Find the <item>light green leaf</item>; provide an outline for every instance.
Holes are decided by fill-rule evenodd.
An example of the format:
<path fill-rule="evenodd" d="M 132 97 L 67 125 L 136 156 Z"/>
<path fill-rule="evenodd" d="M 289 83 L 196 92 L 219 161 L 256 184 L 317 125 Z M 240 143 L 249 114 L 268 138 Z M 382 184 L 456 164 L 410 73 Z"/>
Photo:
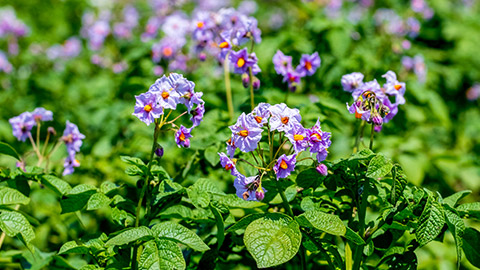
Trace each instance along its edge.
<path fill-rule="evenodd" d="M 41 179 L 41 183 L 48 187 L 61 196 L 68 192 L 72 189 L 70 185 L 65 181 L 55 176 L 51 175 L 43 175 Z"/>
<path fill-rule="evenodd" d="M 126 245 L 139 240 L 143 240 L 142 241 L 151 239 L 154 237 L 151 231 L 151 230 L 144 226 L 140 226 L 142 227 L 133 228 L 129 228 L 125 230 L 124 230 L 112 238 L 108 240 L 105 244 L 107 246 L 119 246 Z"/>
<path fill-rule="evenodd" d="M 186 219 L 193 219 L 194 215 L 191 209 L 183 205 L 173 205 L 160 213 L 160 216 L 164 218 L 175 217 L 180 217 Z"/>
<path fill-rule="evenodd" d="M 259 218 L 265 216 L 265 214 L 261 213 L 254 213 L 256 214 L 251 214 L 244 217 L 238 221 L 233 225 L 226 230 L 227 234 L 229 232 L 235 232 L 236 230 L 245 229 L 250 223 Z"/>
<path fill-rule="evenodd" d="M 358 245 L 364 245 L 365 243 L 365 242 L 360 235 L 348 227 L 346 227 L 346 229 L 345 238 L 346 238 L 354 243 Z"/>
<path fill-rule="evenodd" d="M 434 200 L 433 196 L 429 195 L 427 202 L 421 215 L 418 222 L 418 226 L 415 233 L 418 243 L 422 246 L 426 244 L 436 238 L 440 233 L 445 223 L 445 216 L 443 207 L 436 201 Z"/>
<path fill-rule="evenodd" d="M 17 190 L 15 189 L 4 186 L 0 186 L 0 205 L 4 205 L 21 204 L 27 205 L 30 201 L 30 198 L 27 197 Z"/>
<path fill-rule="evenodd" d="M 12 157 L 18 160 L 20 160 L 20 157 L 14 148 L 8 144 L 3 142 L 0 142 L 0 154 L 4 154 Z"/>
<path fill-rule="evenodd" d="M 462 191 L 455 193 L 443 199 L 443 203 L 448 205 L 453 208 L 457 205 L 458 201 L 470 194 L 473 191 L 469 190 L 462 190 Z"/>
<path fill-rule="evenodd" d="M 388 159 L 382 154 L 379 154 L 373 158 L 370 162 L 368 166 L 366 175 L 367 177 L 375 179 L 383 177 L 387 175 L 391 170 L 393 166 L 392 162 Z"/>
<path fill-rule="evenodd" d="M 203 241 L 201 238 L 189 229 L 177 223 L 168 221 L 168 222 L 159 223 L 152 227 L 152 231 L 155 236 L 159 238 L 169 239 L 174 241 L 179 242 L 195 250 L 200 251 L 205 251 L 210 249 Z"/>
<path fill-rule="evenodd" d="M 230 208 L 244 208 L 248 209 L 261 207 L 266 205 L 267 204 L 257 201 L 246 201 L 237 197 L 237 196 L 233 194 L 229 194 L 229 195 L 223 197 L 219 199 L 219 202 L 229 207 Z"/>
<path fill-rule="evenodd" d="M 102 183 L 100 187 L 100 192 L 104 193 L 106 195 L 112 191 L 118 188 L 118 187 L 115 183 L 107 181 L 106 181 Z"/>
<path fill-rule="evenodd" d="M 464 212 L 473 217 L 480 219 L 480 202 L 475 202 L 471 203 L 467 203 L 459 205 L 456 209 L 457 210 L 461 212 Z"/>
<path fill-rule="evenodd" d="M 146 243 L 139 260 L 139 269 L 144 270 L 172 269 L 178 269 L 182 270 L 186 268 L 186 264 L 182 254 L 181 250 L 176 243 L 165 239 L 161 239 L 156 241 L 152 240 Z"/>
<path fill-rule="evenodd" d="M 69 241 L 62 245 L 62 246 L 59 251 L 59 254 L 69 254 L 73 253 L 80 254 L 88 254 L 89 251 L 87 247 L 83 245 L 79 245 L 74 241 Z"/>
<path fill-rule="evenodd" d="M 0 215 L 0 228 L 6 235 L 10 237 L 14 237 L 20 234 L 24 242 L 27 243 L 31 242 L 35 238 L 35 234 L 31 225 L 28 221 L 25 216 L 17 212 L 2 212 Z"/>
<path fill-rule="evenodd" d="M 450 231 L 454 237 L 456 247 L 457 255 L 457 269 L 460 269 L 461 254 L 461 248 L 463 243 L 462 241 L 462 237 L 464 233 L 465 229 L 465 225 L 462 219 L 455 213 L 449 210 L 445 210 L 445 215 L 447 224 Z"/>
<path fill-rule="evenodd" d="M 301 243 L 302 236 L 297 222 L 291 218 L 285 215 L 277 213 L 278 214 L 269 214 L 264 217 L 258 219 L 249 224 L 245 231 L 244 240 L 247 249 L 256 261 L 259 268 L 266 268 L 282 264 L 292 259 L 298 251 Z"/>
<path fill-rule="evenodd" d="M 217 152 L 218 150 L 218 146 L 216 145 L 211 145 L 205 149 L 204 155 L 206 160 L 213 166 L 216 166 L 219 162 L 220 160 Z"/>
<path fill-rule="evenodd" d="M 62 213 L 67 213 L 76 211 L 80 210 L 85 207 L 89 199 L 93 194 L 97 192 L 97 188 L 91 185 L 85 184 L 81 184 L 76 186 L 64 195 L 61 201 Z"/>
<path fill-rule="evenodd" d="M 162 199 L 167 197 L 178 193 L 183 191 L 184 190 L 183 186 L 179 184 L 168 179 L 167 179 L 163 181 L 158 185 L 158 190 L 153 204 L 157 204 Z"/>
<path fill-rule="evenodd" d="M 346 227 L 338 216 L 332 214 L 328 214 L 319 210 L 309 210 L 297 217 L 297 221 L 303 226 L 309 227 L 313 227 L 317 229 L 328 233 L 334 235 L 345 235 L 347 231 Z"/>
<path fill-rule="evenodd" d="M 111 201 L 111 199 L 104 194 L 102 193 L 94 193 L 89 199 L 87 203 L 87 209 L 88 211 L 92 210 L 96 210 L 109 205 Z"/>

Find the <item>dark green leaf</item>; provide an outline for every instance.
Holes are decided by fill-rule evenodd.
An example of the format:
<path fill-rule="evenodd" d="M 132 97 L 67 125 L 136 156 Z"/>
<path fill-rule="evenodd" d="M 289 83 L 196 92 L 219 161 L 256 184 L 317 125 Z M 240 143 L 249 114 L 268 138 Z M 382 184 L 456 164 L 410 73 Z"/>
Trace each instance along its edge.
<path fill-rule="evenodd" d="M 18 160 L 20 160 L 20 156 L 18 154 L 15 149 L 6 143 L 2 142 L 0 142 L 0 154 L 4 154 L 12 157 Z"/>
<path fill-rule="evenodd" d="M 89 251 L 87 247 L 83 245 L 79 245 L 74 241 L 69 241 L 62 245 L 62 246 L 59 251 L 59 254 L 69 254 L 73 253 L 80 254 L 88 254 Z"/>
<path fill-rule="evenodd" d="M 61 196 L 68 192 L 72 189 L 70 185 L 68 183 L 61 179 L 52 175 L 43 175 L 41 179 L 42 184 L 43 184 L 51 189 Z"/>
<path fill-rule="evenodd" d="M 144 270 L 173 269 L 178 269 L 183 270 L 186 266 L 181 250 L 176 243 L 165 239 L 161 239 L 156 241 L 154 240 L 148 241 L 145 245 L 139 260 L 139 269 Z"/>
<path fill-rule="evenodd" d="M 473 228 L 466 228 L 464 232 L 463 239 L 463 250 L 468 261 L 473 265 L 480 268 L 480 232 Z"/>
<path fill-rule="evenodd" d="M 454 237 L 456 247 L 457 255 L 457 269 L 461 268 L 460 267 L 461 255 L 462 255 L 461 251 L 462 243 L 463 245 L 462 239 L 465 229 L 465 225 L 462 219 L 455 213 L 449 210 L 445 210 L 445 212 L 446 222 L 450 231 Z"/>
<path fill-rule="evenodd" d="M 345 238 L 346 238 L 351 241 L 357 245 L 364 245 L 365 243 L 365 242 L 360 235 L 348 227 L 346 227 L 346 229 Z"/>
<path fill-rule="evenodd" d="M 370 162 L 368 166 L 366 176 L 370 178 L 377 179 L 386 176 L 391 170 L 393 166 L 392 162 L 388 159 L 382 154 L 379 154 L 373 158 Z"/>
<path fill-rule="evenodd" d="M 429 196 L 428 200 L 420 217 L 418 222 L 418 226 L 415 233 L 417 241 L 421 247 L 436 238 L 440 233 L 445 223 L 445 216 L 443 207 L 432 197 L 434 196 Z"/>
<path fill-rule="evenodd" d="M 29 243 L 35 238 L 35 234 L 31 225 L 25 217 L 21 214 L 17 212 L 2 212 L 0 215 L 0 228 L 6 235 L 10 237 L 14 237 L 20 235 L 25 243 Z"/>
<path fill-rule="evenodd" d="M 458 201 L 470 194 L 473 191 L 469 190 L 465 190 L 458 192 L 451 195 L 443 199 L 443 203 L 448 205 L 453 208 L 457 205 Z"/>
<path fill-rule="evenodd" d="M 335 235 L 345 235 L 347 231 L 346 227 L 338 216 L 332 214 L 328 214 L 319 210 L 309 210 L 297 217 L 296 218 L 300 225 L 307 227 L 312 227 L 330 234 Z"/>
<path fill-rule="evenodd" d="M 154 235 L 153 235 L 151 230 L 146 227 L 142 226 L 141 227 L 133 228 L 129 228 L 124 230 L 112 238 L 108 240 L 105 244 L 107 246 L 119 246 L 126 245 L 139 240 L 143 241 L 148 240 L 154 238 Z"/>
<path fill-rule="evenodd" d="M 93 210 L 96 210 L 109 205 L 111 201 L 111 199 L 104 194 L 102 193 L 94 193 L 89 199 L 87 203 L 87 208 L 85 209 L 89 211 Z"/>
<path fill-rule="evenodd" d="M 161 238 L 172 240 L 183 244 L 195 250 L 200 251 L 205 251 L 210 249 L 203 241 L 200 237 L 190 230 L 182 225 L 177 223 L 168 221 L 154 225 L 151 230 L 156 237 Z"/>
<path fill-rule="evenodd" d="M 237 230 L 244 229 L 252 222 L 257 219 L 266 215 L 267 214 L 259 213 L 254 213 L 256 214 L 251 214 L 244 217 L 238 221 L 233 225 L 226 230 L 227 233 L 231 232 L 235 232 Z"/>
<path fill-rule="evenodd" d="M 3 186 L 0 186 L 0 205 L 25 204 L 23 205 L 29 204 L 30 200 L 31 199 L 27 197 L 23 194 L 15 189 Z"/>

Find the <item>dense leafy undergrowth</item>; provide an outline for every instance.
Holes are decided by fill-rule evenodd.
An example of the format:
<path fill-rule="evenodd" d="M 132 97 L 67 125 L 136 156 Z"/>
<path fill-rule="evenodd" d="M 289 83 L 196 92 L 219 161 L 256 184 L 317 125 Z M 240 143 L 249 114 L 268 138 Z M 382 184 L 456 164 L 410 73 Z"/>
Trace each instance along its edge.
<path fill-rule="evenodd" d="M 402 1 L 188 1 L 36 1 L 0 1 L 0 269 L 10 269 L 288 269 L 473 269 L 480 266 L 480 160 L 479 156 L 480 126 L 480 55 L 476 52 L 480 41 L 480 4 L 476 0 Z"/>

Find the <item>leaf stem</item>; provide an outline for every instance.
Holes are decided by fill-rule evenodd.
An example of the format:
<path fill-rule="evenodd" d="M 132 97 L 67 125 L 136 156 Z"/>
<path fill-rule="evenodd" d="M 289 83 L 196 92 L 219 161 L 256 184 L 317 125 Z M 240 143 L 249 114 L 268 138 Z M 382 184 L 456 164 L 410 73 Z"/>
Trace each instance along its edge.
<path fill-rule="evenodd" d="M 250 89 L 250 96 L 251 106 L 251 110 L 253 111 L 255 107 L 254 97 L 253 82 L 253 78 L 252 67 L 249 67 L 249 73 Z"/>
<path fill-rule="evenodd" d="M 371 133 L 370 140 L 369 149 L 372 150 L 373 150 L 374 133 L 374 126 L 375 126 L 372 122 L 371 127 L 372 125 L 371 129 Z"/>
<path fill-rule="evenodd" d="M 369 178 L 365 178 L 361 200 L 359 211 L 359 232 L 358 232 L 361 237 L 364 238 L 365 228 L 365 222 L 366 210 L 368 202 L 367 200 L 368 196 L 369 186 Z M 363 250 L 365 245 L 358 245 L 355 250 L 354 257 L 354 262 L 353 269 L 356 270 L 360 269 L 361 264 L 362 262 L 362 258 Z"/>

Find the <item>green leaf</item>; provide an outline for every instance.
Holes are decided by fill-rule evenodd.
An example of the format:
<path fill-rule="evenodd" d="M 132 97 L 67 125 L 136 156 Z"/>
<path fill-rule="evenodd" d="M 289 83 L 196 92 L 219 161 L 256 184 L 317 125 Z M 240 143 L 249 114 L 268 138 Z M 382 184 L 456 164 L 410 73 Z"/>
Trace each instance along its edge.
<path fill-rule="evenodd" d="M 4 154 L 12 157 L 18 160 L 21 160 L 20 156 L 18 154 L 14 148 L 8 144 L 3 142 L 0 142 L 0 154 Z"/>
<path fill-rule="evenodd" d="M 184 190 L 183 186 L 179 184 L 168 179 L 163 181 L 158 185 L 158 189 L 154 202 L 154 204 L 156 204 L 164 198 L 168 198 L 167 197 L 178 193 L 183 191 Z"/>
<path fill-rule="evenodd" d="M 245 229 L 249 224 L 255 220 L 264 216 L 266 215 L 262 213 L 254 213 L 256 214 L 251 214 L 244 217 L 238 221 L 233 225 L 226 230 L 227 233 L 232 232 L 234 232 L 241 229 Z"/>
<path fill-rule="evenodd" d="M 70 185 L 65 181 L 55 176 L 51 175 L 43 175 L 41 179 L 41 183 L 48 187 L 61 196 L 68 192 L 72 189 Z"/>
<path fill-rule="evenodd" d="M 192 185 L 193 186 L 188 187 L 187 190 L 188 197 L 189 197 L 195 207 L 197 207 L 204 208 L 208 206 L 210 202 L 210 194 L 201 190 L 200 190 Z"/>
<path fill-rule="evenodd" d="M 225 226 L 223 218 L 218 209 L 214 205 L 210 204 L 210 209 L 215 218 L 217 229 L 217 243 L 218 241 L 217 249 L 221 249 L 220 248 L 222 245 L 225 238 L 225 231 L 224 226 Z"/>
<path fill-rule="evenodd" d="M 258 208 L 266 205 L 267 204 L 257 201 L 246 201 L 237 197 L 237 196 L 233 194 L 229 194 L 229 195 L 223 197 L 219 199 L 219 202 L 229 207 L 230 208 L 243 208 L 247 209 Z"/>
<path fill-rule="evenodd" d="M 443 199 L 443 203 L 448 205 L 453 208 L 457 205 L 458 201 L 470 194 L 473 191 L 469 190 L 462 190 L 462 191 L 455 193 Z"/>
<path fill-rule="evenodd" d="M 346 238 L 354 243 L 358 245 L 364 245 L 365 243 L 365 242 L 361 236 L 357 233 L 348 227 L 346 227 L 346 229 L 345 238 Z"/>
<path fill-rule="evenodd" d="M 392 187 L 390 201 L 394 206 L 402 195 L 403 191 L 405 188 L 407 184 L 407 179 L 405 174 L 402 168 L 397 164 L 392 168 L 392 174 L 394 178 L 392 182 Z"/>
<path fill-rule="evenodd" d="M 346 227 L 338 216 L 331 214 L 326 213 L 319 210 L 309 210 L 297 217 L 297 221 L 303 226 L 316 228 L 317 229 L 328 233 L 334 235 L 345 235 L 347 231 Z"/>
<path fill-rule="evenodd" d="M 139 240 L 143 241 L 152 239 L 154 237 L 151 230 L 144 226 L 140 226 L 142 227 L 133 228 L 129 228 L 124 230 L 112 238 L 108 240 L 105 244 L 107 246 L 119 246 L 126 245 Z"/>
<path fill-rule="evenodd" d="M 168 240 L 161 239 L 156 241 L 152 240 L 147 242 L 145 245 L 139 260 L 139 269 L 144 270 L 172 269 L 180 269 L 182 270 L 186 268 L 186 264 L 181 250 L 176 243 Z"/>
<path fill-rule="evenodd" d="M 91 185 L 85 184 L 81 184 L 76 186 L 64 195 L 61 201 L 62 213 L 67 213 L 76 211 L 80 210 L 85 207 L 90 197 L 97 192 L 97 188 Z"/>
<path fill-rule="evenodd" d="M 20 234 L 24 242 L 27 243 L 31 242 L 35 238 L 35 234 L 31 225 L 28 221 L 25 216 L 17 212 L 2 212 L 0 215 L 0 228 L 6 235 L 10 237 L 14 237 Z"/>
<path fill-rule="evenodd" d="M 220 160 L 217 152 L 218 150 L 218 146 L 216 145 L 211 145 L 205 149 L 204 155 L 206 160 L 213 166 L 216 166 L 219 162 Z"/>
<path fill-rule="evenodd" d="M 480 219 L 480 202 L 474 202 L 472 203 L 467 203 L 459 205 L 456 209 L 457 211 L 464 212 L 470 216 Z"/>
<path fill-rule="evenodd" d="M 282 264 L 292 259 L 298 251 L 301 243 L 302 236 L 297 222 L 288 216 L 279 213 L 275 214 L 269 214 L 250 223 L 245 231 L 244 242 L 247 249 L 256 261 L 259 268 L 266 268 Z"/>
<path fill-rule="evenodd" d="M 200 237 L 190 230 L 182 225 L 177 223 L 168 221 L 168 222 L 159 223 L 152 227 L 153 234 L 159 238 L 169 239 L 174 241 L 179 242 L 197 251 L 205 251 L 210 249 L 203 241 Z"/>
<path fill-rule="evenodd" d="M 87 209 L 85 209 L 89 211 L 92 210 L 96 210 L 109 205 L 111 201 L 111 199 L 104 194 L 102 193 L 94 193 L 89 199 L 87 203 Z"/>
<path fill-rule="evenodd" d="M 418 222 L 418 226 L 415 233 L 418 242 L 421 247 L 436 238 L 440 233 L 445 223 L 445 216 L 443 207 L 436 201 L 434 200 L 433 196 L 429 195 L 427 202 L 421 215 Z"/>
<path fill-rule="evenodd" d="M 127 156 L 120 156 L 120 159 L 124 162 L 128 164 L 139 166 L 145 166 L 145 163 L 140 159 L 135 157 Z"/>
<path fill-rule="evenodd" d="M 198 190 L 203 192 L 207 192 L 212 194 L 221 195 L 225 195 L 225 194 L 212 180 L 205 178 L 200 178 L 191 186 L 194 187 Z"/>
<path fill-rule="evenodd" d="M 105 193 L 103 194 L 107 195 L 111 192 L 117 189 L 119 187 L 115 183 L 107 181 L 106 181 L 102 183 L 100 187 L 100 192 Z"/>
<path fill-rule="evenodd" d="M 383 177 L 387 175 L 391 171 L 393 166 L 392 162 L 388 159 L 382 154 L 379 154 L 373 158 L 370 162 L 367 169 L 366 177 L 372 178 L 375 179 Z"/>
<path fill-rule="evenodd" d="M 302 187 L 306 189 L 311 187 L 316 188 L 322 183 L 323 178 L 325 178 L 325 177 L 318 173 L 315 168 L 311 168 L 303 171 L 299 173 L 296 179 L 296 184 L 300 187 Z"/>
<path fill-rule="evenodd" d="M 480 232 L 473 228 L 468 228 L 464 231 L 463 240 L 463 250 L 468 261 L 473 265 L 480 268 Z"/>
<path fill-rule="evenodd" d="M 375 156 L 375 152 L 374 154 L 370 149 L 366 148 L 367 149 L 362 149 L 362 150 L 356 153 L 351 155 L 348 159 L 350 161 L 363 160 L 368 159 L 374 156 Z"/>
<path fill-rule="evenodd" d="M 184 219 L 193 219 L 193 213 L 191 209 L 183 205 L 174 205 L 161 212 L 159 216 L 163 218 L 178 217 L 180 217 Z"/>
<path fill-rule="evenodd" d="M 30 198 L 27 197 L 17 190 L 15 189 L 3 186 L 0 186 L 0 205 L 4 205 L 21 204 L 27 205 L 30 201 Z"/>
<path fill-rule="evenodd" d="M 89 250 L 86 246 L 82 245 L 78 245 L 75 241 L 69 241 L 62 245 L 62 246 L 59 251 L 59 254 L 69 254 L 73 253 L 80 254 L 88 254 Z"/>
<path fill-rule="evenodd" d="M 457 255 L 457 269 L 460 269 L 461 254 L 461 248 L 463 243 L 462 241 L 462 237 L 464 233 L 465 229 L 465 225 L 462 219 L 455 213 L 449 210 L 445 210 L 445 212 L 446 222 L 450 231 L 454 237 L 456 247 Z"/>

